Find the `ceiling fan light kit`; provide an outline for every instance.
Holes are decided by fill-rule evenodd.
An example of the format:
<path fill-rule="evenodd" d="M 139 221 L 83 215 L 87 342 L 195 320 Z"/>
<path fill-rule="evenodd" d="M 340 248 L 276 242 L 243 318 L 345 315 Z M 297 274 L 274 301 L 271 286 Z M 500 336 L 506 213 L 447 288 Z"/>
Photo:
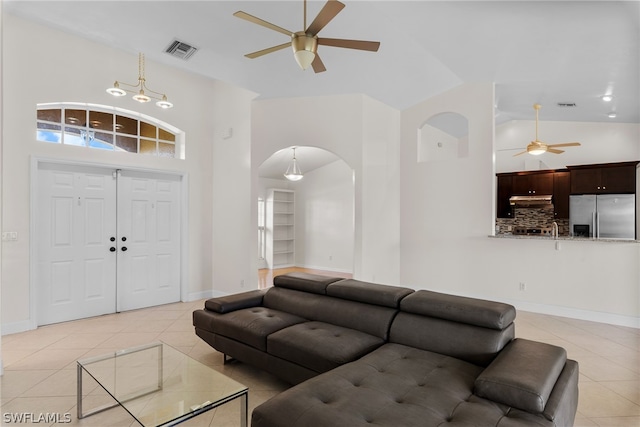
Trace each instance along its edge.
<path fill-rule="evenodd" d="M 246 58 L 254 59 L 270 53 L 278 51 L 291 46 L 298 65 L 304 70 L 311 66 L 316 74 L 327 70 L 317 52 L 318 45 L 321 45 L 344 48 L 376 52 L 379 48 L 380 42 L 356 40 L 320 38 L 316 35 L 346 6 L 337 0 L 328 0 L 310 25 L 306 26 L 306 0 L 304 0 L 303 23 L 304 31 L 293 32 L 261 19 L 242 11 L 234 12 L 234 16 L 283 34 L 291 37 L 290 42 L 253 52 L 245 55 Z"/>
<path fill-rule="evenodd" d="M 132 98 L 138 102 L 143 103 L 150 102 L 152 98 L 157 100 L 156 105 L 157 106 L 163 109 L 173 108 L 173 104 L 168 100 L 166 94 L 164 94 L 150 90 L 146 85 L 145 72 L 145 65 L 144 54 L 139 53 L 138 62 L 139 73 L 138 78 L 138 82 L 136 85 L 115 81 L 113 87 L 107 89 L 106 92 L 114 96 L 119 97 L 124 96 L 128 93 L 134 93 Z M 128 87 L 129 89 L 120 87 L 122 85 Z M 148 96 L 147 92 L 153 94 Z"/>
<path fill-rule="evenodd" d="M 557 149 L 557 147 L 563 147 L 578 146 L 582 145 L 578 142 L 574 142 L 554 144 L 547 144 L 543 142 L 538 139 L 538 124 L 539 122 L 538 113 L 541 107 L 541 104 L 534 104 L 533 107 L 536 113 L 535 128 L 535 140 L 530 142 L 527 146 L 525 151 L 515 154 L 514 157 L 523 154 L 527 153 L 533 155 L 540 155 L 546 153 L 560 154 L 565 151 Z"/>
<path fill-rule="evenodd" d="M 310 36 L 303 32 L 298 32 L 292 36 L 292 47 L 296 61 L 302 70 L 306 70 L 313 62 L 316 56 L 318 42 L 317 37 Z"/>

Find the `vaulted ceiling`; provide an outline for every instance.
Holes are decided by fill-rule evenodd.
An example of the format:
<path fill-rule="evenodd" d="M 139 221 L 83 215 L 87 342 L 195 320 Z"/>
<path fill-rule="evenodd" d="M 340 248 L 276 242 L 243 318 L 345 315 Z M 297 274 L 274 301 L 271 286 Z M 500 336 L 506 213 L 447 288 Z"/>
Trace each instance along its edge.
<path fill-rule="evenodd" d="M 232 13 L 241 10 L 295 32 L 303 28 L 303 0 L 279 1 L 32 1 L 4 0 L 3 10 L 131 53 L 144 52 L 148 61 L 155 61 L 235 84 L 258 93 L 263 98 L 362 93 L 398 109 L 403 109 L 464 82 L 491 81 L 496 83 L 496 120 L 533 119 L 533 103 L 543 104 L 540 120 L 640 122 L 640 3 L 608 1 L 370 1 L 344 0 L 346 7 L 319 34 L 324 37 L 381 41 L 378 53 L 322 46 L 318 50 L 328 71 L 316 74 L 310 69 L 302 71 L 297 65 L 289 48 L 255 59 L 244 58 L 244 54 L 287 42 L 285 35 L 234 17 Z M 175 38 L 197 47 L 198 51 L 186 62 L 163 52 Z M 308 1 L 308 19 L 309 23 L 324 5 L 325 1 Z M 600 97 L 609 93 L 613 95 L 613 101 L 605 102 Z M 575 103 L 576 107 L 560 107 L 557 103 Z M 618 114 L 614 120 L 606 117 L 612 110 Z"/>

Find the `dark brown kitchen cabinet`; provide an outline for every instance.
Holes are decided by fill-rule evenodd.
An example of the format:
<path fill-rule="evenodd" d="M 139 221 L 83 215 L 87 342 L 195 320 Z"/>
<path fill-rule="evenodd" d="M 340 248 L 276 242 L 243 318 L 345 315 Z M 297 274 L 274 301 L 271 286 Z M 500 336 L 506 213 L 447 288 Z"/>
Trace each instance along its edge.
<path fill-rule="evenodd" d="M 571 185 L 570 171 L 556 171 L 553 175 L 553 194 L 554 218 L 559 219 L 569 219 L 569 200 Z"/>
<path fill-rule="evenodd" d="M 523 172 L 514 174 L 512 184 L 512 195 L 553 195 L 553 179 L 554 175 L 553 172 L 545 171 L 543 172 Z"/>
<path fill-rule="evenodd" d="M 571 177 L 571 194 L 605 194 L 636 193 L 636 168 L 638 161 L 631 162 L 602 164 L 591 165 L 569 166 Z"/>
<path fill-rule="evenodd" d="M 509 200 L 512 194 L 512 174 L 497 174 L 497 218 L 513 218 L 513 211 L 511 206 Z"/>

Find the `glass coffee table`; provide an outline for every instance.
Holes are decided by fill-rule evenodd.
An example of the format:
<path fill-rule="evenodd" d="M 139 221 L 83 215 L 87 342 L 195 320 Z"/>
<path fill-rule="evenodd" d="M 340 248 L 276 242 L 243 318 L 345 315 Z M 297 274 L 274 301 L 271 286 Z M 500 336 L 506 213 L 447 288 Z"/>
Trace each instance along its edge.
<path fill-rule="evenodd" d="M 120 405 L 142 426 L 168 426 L 175 425 L 236 399 L 241 399 L 240 422 L 242 427 L 247 427 L 248 397 L 248 388 L 232 379 L 197 361 L 162 342 L 155 342 L 150 344 L 126 349 L 77 361 L 77 398 L 78 418 L 80 419 Z M 96 391 L 83 386 L 87 375 L 92 379 L 115 400 L 85 411 L 83 405 Z"/>

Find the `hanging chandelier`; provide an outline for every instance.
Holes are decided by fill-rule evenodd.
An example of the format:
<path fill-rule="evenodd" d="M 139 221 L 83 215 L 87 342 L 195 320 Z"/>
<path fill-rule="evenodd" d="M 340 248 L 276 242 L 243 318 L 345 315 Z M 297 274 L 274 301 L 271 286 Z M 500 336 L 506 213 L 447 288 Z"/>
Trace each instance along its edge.
<path fill-rule="evenodd" d="M 169 102 L 166 95 L 161 93 L 150 90 L 146 85 L 145 72 L 145 63 L 144 54 L 139 53 L 139 70 L 138 83 L 134 85 L 116 81 L 112 87 L 107 89 L 107 93 L 117 97 L 124 96 L 129 92 L 134 94 L 133 99 L 141 103 L 145 103 L 151 101 L 151 99 L 157 100 L 156 105 L 161 108 L 165 109 L 172 108 L 173 104 Z M 131 89 L 123 89 L 121 86 L 129 87 Z M 152 95 L 148 95 L 146 92 L 150 93 Z"/>
<path fill-rule="evenodd" d="M 293 149 L 293 158 L 286 171 L 284 175 L 288 180 L 293 181 L 298 181 L 304 177 L 301 170 L 297 163 L 297 160 L 295 154 L 295 146 Z"/>

